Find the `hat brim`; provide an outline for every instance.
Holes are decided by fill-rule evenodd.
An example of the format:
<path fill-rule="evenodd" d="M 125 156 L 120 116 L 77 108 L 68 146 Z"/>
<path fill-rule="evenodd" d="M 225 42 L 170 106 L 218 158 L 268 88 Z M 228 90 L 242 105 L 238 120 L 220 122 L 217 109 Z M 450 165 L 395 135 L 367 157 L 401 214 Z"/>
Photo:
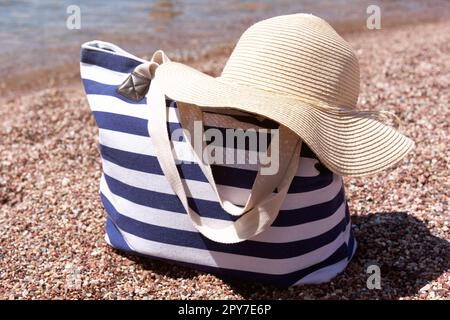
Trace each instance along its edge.
<path fill-rule="evenodd" d="M 335 173 L 344 176 L 362 176 L 379 172 L 398 163 L 414 147 L 414 142 L 393 128 L 367 116 L 361 115 L 340 115 L 327 113 L 308 104 L 294 97 L 274 94 L 269 92 L 229 82 L 221 78 L 215 78 L 203 73 L 183 64 L 174 62 L 168 62 L 159 66 L 156 73 L 167 97 L 176 101 L 197 105 L 201 107 L 231 108 L 267 117 L 287 127 L 296 133 L 328 168 Z"/>

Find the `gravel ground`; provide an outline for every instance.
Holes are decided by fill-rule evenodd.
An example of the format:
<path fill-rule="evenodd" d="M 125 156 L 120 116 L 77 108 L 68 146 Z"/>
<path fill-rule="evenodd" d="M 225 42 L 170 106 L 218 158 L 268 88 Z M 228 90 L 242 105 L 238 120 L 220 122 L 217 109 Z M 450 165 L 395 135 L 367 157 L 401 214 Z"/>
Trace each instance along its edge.
<path fill-rule="evenodd" d="M 79 84 L 44 90 L 3 102 L 0 111 L 0 299 L 58 299 L 62 298 L 105 299 L 209 299 L 332 299 L 450 299 L 450 219 L 449 215 L 450 183 L 449 99 L 450 95 L 450 22 L 440 22 L 350 35 L 346 37 L 353 45 L 360 59 L 362 79 L 360 105 L 366 108 L 392 110 L 403 120 L 405 133 L 414 139 L 417 145 L 414 151 L 396 168 L 371 177 L 346 179 L 347 193 L 359 249 L 353 261 L 343 273 L 327 284 L 284 289 L 249 282 L 224 280 L 211 275 L 172 265 L 124 255 L 108 247 L 103 240 L 104 213 L 98 197 L 100 166 L 95 126 Z M 370 263 L 381 267 L 381 289 L 367 289 L 366 282 L 368 275 L 365 270 Z M 201 69 L 216 75 L 224 62 L 225 52 L 217 53 L 201 64 Z"/>

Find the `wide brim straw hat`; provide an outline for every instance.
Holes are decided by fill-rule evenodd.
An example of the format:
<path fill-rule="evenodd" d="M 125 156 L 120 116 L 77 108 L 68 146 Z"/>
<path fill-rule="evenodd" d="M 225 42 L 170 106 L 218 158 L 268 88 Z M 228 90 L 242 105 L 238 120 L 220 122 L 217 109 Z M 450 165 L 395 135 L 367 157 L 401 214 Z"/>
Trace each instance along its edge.
<path fill-rule="evenodd" d="M 166 96 L 178 102 L 211 108 L 230 108 L 272 119 L 296 133 L 310 148 L 324 165 L 337 174 L 349 176 L 360 176 L 376 173 L 398 163 L 413 148 L 414 142 L 391 126 L 389 113 L 380 111 L 360 111 L 356 109 L 359 92 L 359 66 L 356 56 L 347 42 L 326 22 L 320 18 L 309 14 L 291 14 L 272 18 L 258 22 L 244 32 L 233 51 L 220 77 L 213 77 L 180 63 L 168 61 L 158 67 L 153 81 L 157 81 Z"/>

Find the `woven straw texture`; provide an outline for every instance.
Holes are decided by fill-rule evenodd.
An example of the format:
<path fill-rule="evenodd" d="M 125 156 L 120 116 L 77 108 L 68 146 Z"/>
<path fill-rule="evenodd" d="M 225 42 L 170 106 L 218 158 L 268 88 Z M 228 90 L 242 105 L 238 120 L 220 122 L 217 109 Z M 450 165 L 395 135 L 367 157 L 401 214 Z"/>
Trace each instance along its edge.
<path fill-rule="evenodd" d="M 354 53 L 347 42 L 337 34 L 329 24 L 320 18 L 307 14 L 294 14 L 276 17 L 258 22 L 252 26 L 241 36 L 220 77 L 214 78 L 185 65 L 174 62 L 163 63 L 157 70 L 156 74 L 167 96 L 177 101 L 213 108 L 231 108 L 270 118 L 294 131 L 316 154 L 321 161 L 336 174 L 348 176 L 359 176 L 371 174 L 381 171 L 399 162 L 413 148 L 414 142 L 382 121 L 385 117 L 385 113 L 379 112 L 357 111 L 355 107 L 359 93 L 359 65 Z"/>

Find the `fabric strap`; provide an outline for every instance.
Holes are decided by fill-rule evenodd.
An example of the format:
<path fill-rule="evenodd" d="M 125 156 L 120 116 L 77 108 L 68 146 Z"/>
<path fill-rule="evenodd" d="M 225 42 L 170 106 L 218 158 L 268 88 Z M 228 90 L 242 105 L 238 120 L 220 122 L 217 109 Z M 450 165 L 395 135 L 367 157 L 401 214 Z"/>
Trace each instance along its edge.
<path fill-rule="evenodd" d="M 189 142 L 198 164 L 216 195 L 223 209 L 231 215 L 240 216 L 236 221 L 218 224 L 210 219 L 202 217 L 189 206 L 185 183 L 181 178 L 176 166 L 176 163 L 167 129 L 167 110 L 164 91 L 155 75 L 156 67 L 168 59 L 162 51 L 157 51 L 150 62 L 135 68 L 143 71 L 147 68 L 152 79 L 147 98 L 150 115 L 148 127 L 153 147 L 162 170 L 171 187 L 180 200 L 196 229 L 207 238 L 213 241 L 230 244 L 245 241 L 266 230 L 276 218 L 285 198 L 293 178 L 297 172 L 300 158 L 301 141 L 296 134 L 284 126 L 280 126 L 274 138 L 279 140 L 278 169 L 274 175 L 262 175 L 260 166 L 250 194 L 245 206 L 241 207 L 222 199 L 213 176 L 209 161 L 203 162 L 203 154 Z M 187 104 L 177 103 L 182 127 L 189 133 L 190 137 L 194 137 L 194 121 L 203 121 L 202 110 L 198 106 Z M 206 146 L 202 144 L 200 151 Z M 278 193 L 273 193 L 276 188 Z"/>
<path fill-rule="evenodd" d="M 261 167 L 259 167 L 250 195 L 244 207 L 237 206 L 227 200 L 224 200 L 217 189 L 217 185 L 214 178 L 210 164 L 212 162 L 208 159 L 203 159 L 209 154 L 202 151 L 206 149 L 206 144 L 204 139 L 197 143 L 201 143 L 201 148 L 193 148 L 192 143 L 188 143 L 196 158 L 198 164 L 214 191 L 223 209 L 231 215 L 236 216 L 241 216 L 255 206 L 255 204 L 261 201 L 272 193 L 279 185 L 285 173 L 290 161 L 290 157 L 293 151 L 292 148 L 298 140 L 297 136 L 285 127 L 280 127 L 275 134 L 271 141 L 283 141 L 288 147 L 282 149 L 288 151 L 287 158 L 285 154 L 276 154 L 278 163 L 278 169 L 275 174 L 269 175 L 262 174 Z M 194 124 L 196 121 L 203 124 L 203 114 L 200 107 L 191 104 L 177 103 L 180 116 L 180 121 L 183 128 L 189 133 L 189 137 L 194 137 L 195 133 Z M 272 152 L 272 146 L 276 143 L 273 143 L 268 147 L 267 152 Z M 203 126 L 201 126 L 202 131 L 198 135 L 200 138 L 204 136 L 203 130 Z M 280 149 L 278 143 L 275 146 L 278 152 Z"/>

